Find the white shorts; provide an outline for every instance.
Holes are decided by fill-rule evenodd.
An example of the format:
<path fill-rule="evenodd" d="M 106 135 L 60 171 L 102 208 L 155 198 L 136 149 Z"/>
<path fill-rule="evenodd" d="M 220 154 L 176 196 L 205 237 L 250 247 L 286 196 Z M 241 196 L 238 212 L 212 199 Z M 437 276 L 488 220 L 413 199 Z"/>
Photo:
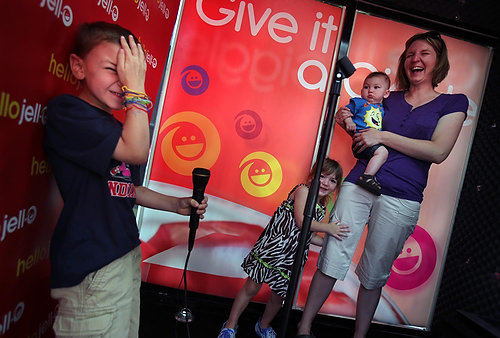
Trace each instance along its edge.
<path fill-rule="evenodd" d="M 420 206 L 419 202 L 383 195 L 377 196 L 350 182 L 344 182 L 342 186 L 331 217 L 350 227 L 350 233 L 348 237 L 340 241 L 330 236 L 325 236 L 322 249 L 317 263 L 318 269 L 327 275 L 339 280 L 343 280 L 347 273 L 351 261 L 366 224 L 368 223 L 368 232 L 363 253 L 356 271 L 362 285 L 368 289 L 375 289 L 385 285 L 390 274 L 393 263 L 400 253 L 406 241 L 413 231 L 418 220 Z"/>
<path fill-rule="evenodd" d="M 141 275 L 140 271 L 141 253 L 139 246 L 128 253 L 96 271 L 87 275 L 81 283 L 72 287 L 51 289 L 51 296 L 59 302 L 58 309 L 53 327 L 57 337 L 138 337 L 139 326 L 140 296 Z"/>

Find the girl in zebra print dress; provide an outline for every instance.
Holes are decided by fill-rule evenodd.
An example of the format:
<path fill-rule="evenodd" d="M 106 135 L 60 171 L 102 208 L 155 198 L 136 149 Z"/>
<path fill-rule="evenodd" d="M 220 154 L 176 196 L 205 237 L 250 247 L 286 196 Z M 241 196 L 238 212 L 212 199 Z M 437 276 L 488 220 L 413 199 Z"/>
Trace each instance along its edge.
<path fill-rule="evenodd" d="M 274 213 L 270 221 L 261 234 L 253 248 L 243 261 L 242 267 L 249 276 L 233 303 L 229 318 L 224 324 L 218 338 L 235 337 L 238 319 L 250 301 L 259 291 L 263 283 L 268 284 L 271 290 L 271 297 L 267 303 L 263 316 L 257 322 L 255 326 L 256 333 L 262 337 L 275 337 L 276 335 L 270 324 L 273 319 L 280 309 L 286 294 L 303 219 L 303 214 L 310 184 L 314 176 L 316 164 L 309 174 L 305 184 L 296 185 L 289 194 L 287 199 L 283 201 Z M 337 161 L 326 158 L 323 164 L 320 180 L 317 203 L 306 245 L 306 249 L 302 264 L 302 269 L 306 262 L 310 243 L 321 246 L 323 239 L 314 232 L 324 232 L 340 240 L 348 234 L 349 228 L 336 222 L 322 223 L 326 209 L 325 205 L 328 198 L 336 198 L 342 178 L 342 170 Z"/>

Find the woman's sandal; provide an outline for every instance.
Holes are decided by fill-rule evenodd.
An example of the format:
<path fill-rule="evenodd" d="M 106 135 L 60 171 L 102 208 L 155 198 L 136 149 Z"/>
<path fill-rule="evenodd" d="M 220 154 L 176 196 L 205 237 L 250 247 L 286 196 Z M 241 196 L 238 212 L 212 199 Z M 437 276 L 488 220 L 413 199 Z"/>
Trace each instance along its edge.
<path fill-rule="evenodd" d="M 378 196 L 381 195 L 381 186 L 374 176 L 372 175 L 362 174 L 362 175 L 356 182 L 356 184 L 360 186 L 371 193 L 372 193 Z"/>

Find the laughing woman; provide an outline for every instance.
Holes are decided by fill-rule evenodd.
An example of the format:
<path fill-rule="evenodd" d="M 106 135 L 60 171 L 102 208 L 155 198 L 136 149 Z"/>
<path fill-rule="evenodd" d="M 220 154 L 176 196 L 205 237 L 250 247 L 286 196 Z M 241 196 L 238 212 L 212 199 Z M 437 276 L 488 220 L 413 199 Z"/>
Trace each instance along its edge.
<path fill-rule="evenodd" d="M 382 144 L 390 149 L 388 158 L 376 176 L 383 188 L 380 196 L 374 195 L 354 184 L 363 173 L 367 164 L 367 160 L 359 160 L 346 178 L 333 211 L 341 223 L 350 225 L 351 235 L 342 241 L 337 241 L 329 237 L 325 240 L 310 288 L 302 319 L 298 328 L 298 337 L 309 337 L 312 320 L 329 295 L 336 281 L 344 279 L 364 228 L 368 221 L 368 233 L 364 250 L 356 271 L 361 283 L 358 294 L 354 337 L 362 337 L 366 335 L 381 295 L 381 290 L 388 280 L 393 262 L 399 255 L 407 238 L 411 235 L 417 222 L 424 189 L 427 183 L 429 169 L 432 163 L 439 164 L 447 158 L 459 135 L 469 103 L 464 94 L 441 94 L 434 89 L 447 75 L 449 68 L 446 45 L 437 31 L 413 35 L 407 42 L 399 60 L 396 82 L 400 91 L 395 91 L 383 102 L 385 111 L 382 132 L 371 128 L 355 134 L 352 145 L 360 151 L 376 144 Z M 345 129 L 344 119 L 353 115 L 343 106 L 336 115 L 336 122 Z"/>

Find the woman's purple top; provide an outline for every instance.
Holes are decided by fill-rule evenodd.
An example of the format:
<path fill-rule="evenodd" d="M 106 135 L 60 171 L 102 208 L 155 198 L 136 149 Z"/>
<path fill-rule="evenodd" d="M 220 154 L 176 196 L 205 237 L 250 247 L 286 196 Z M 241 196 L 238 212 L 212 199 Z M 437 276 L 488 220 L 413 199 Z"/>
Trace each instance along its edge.
<path fill-rule="evenodd" d="M 389 97 L 384 100 L 385 115 L 382 124 L 383 130 L 414 139 L 430 140 L 432 136 L 439 119 L 446 114 L 463 111 L 465 120 L 468 104 L 468 98 L 462 94 L 441 94 L 433 100 L 412 110 L 412 106 L 406 102 L 403 91 L 391 92 Z M 381 194 L 421 202 L 423 198 L 423 192 L 427 182 L 429 168 L 432 163 L 427 161 L 419 160 L 403 154 L 388 147 L 389 154 L 386 161 L 375 176 L 382 186 Z M 368 161 L 359 159 L 345 180 L 354 183 L 364 172 Z"/>

